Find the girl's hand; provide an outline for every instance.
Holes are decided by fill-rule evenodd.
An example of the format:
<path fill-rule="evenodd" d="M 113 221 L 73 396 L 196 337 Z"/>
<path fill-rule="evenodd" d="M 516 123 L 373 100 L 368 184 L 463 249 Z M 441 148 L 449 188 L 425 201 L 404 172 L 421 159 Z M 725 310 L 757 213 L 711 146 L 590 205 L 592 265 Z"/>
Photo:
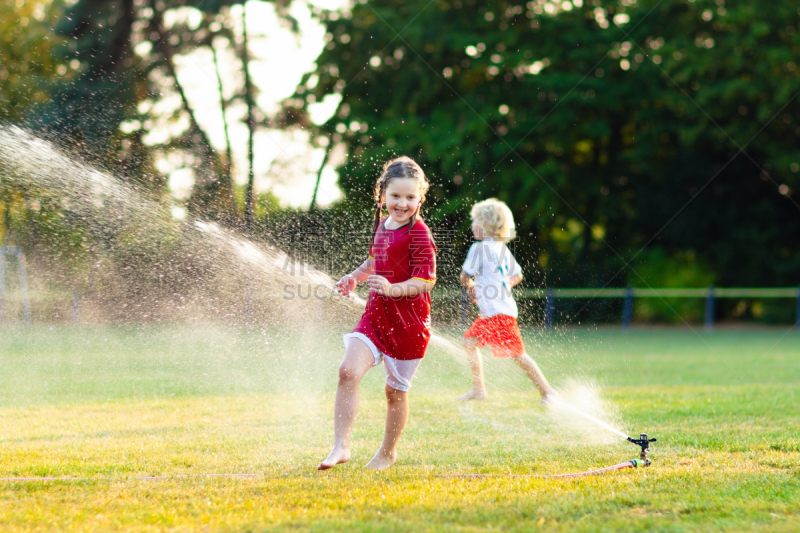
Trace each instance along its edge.
<path fill-rule="evenodd" d="M 367 282 L 371 290 L 378 294 L 390 296 L 390 289 L 392 285 L 385 277 L 377 275 L 371 275 L 367 278 Z"/>
<path fill-rule="evenodd" d="M 351 292 L 355 289 L 357 283 L 356 279 L 352 276 L 348 274 L 342 277 L 335 285 L 336 288 L 341 295 L 345 297 L 349 297 Z"/>

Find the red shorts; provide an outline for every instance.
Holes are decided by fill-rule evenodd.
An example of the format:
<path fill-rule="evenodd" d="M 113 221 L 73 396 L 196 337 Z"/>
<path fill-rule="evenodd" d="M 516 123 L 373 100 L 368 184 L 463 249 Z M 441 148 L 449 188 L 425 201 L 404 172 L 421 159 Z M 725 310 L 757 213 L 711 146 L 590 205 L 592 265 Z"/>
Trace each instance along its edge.
<path fill-rule="evenodd" d="M 486 318 L 478 317 L 464 335 L 465 338 L 478 337 L 478 347 L 490 346 L 494 357 L 518 357 L 526 352 L 516 318 L 502 314 Z"/>

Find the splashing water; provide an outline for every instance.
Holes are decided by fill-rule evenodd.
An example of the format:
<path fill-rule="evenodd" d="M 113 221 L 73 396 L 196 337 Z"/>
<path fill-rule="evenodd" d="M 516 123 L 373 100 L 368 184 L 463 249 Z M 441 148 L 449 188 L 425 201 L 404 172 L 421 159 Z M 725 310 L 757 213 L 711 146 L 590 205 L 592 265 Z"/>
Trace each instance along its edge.
<path fill-rule="evenodd" d="M 62 154 L 49 143 L 17 127 L 0 127 L 0 172 L 3 184 L 8 183 L 41 196 L 49 196 L 74 218 L 91 224 L 100 238 L 120 243 L 133 243 L 145 258 L 142 270 L 155 271 L 176 287 L 173 291 L 181 301 L 194 290 L 194 303 L 201 303 L 216 316 L 233 316 L 231 309 L 242 309 L 242 295 L 252 298 L 252 285 L 260 286 L 269 302 L 264 311 L 272 316 L 288 315 L 308 324 L 310 301 L 288 301 L 277 296 L 286 283 L 297 280 L 293 277 L 296 270 L 302 270 L 305 282 L 324 288 L 328 296 L 319 305 L 336 306 L 342 319 L 351 320 L 364 309 L 365 300 L 355 294 L 348 300 L 337 295 L 332 277 L 296 260 L 277 248 L 257 244 L 209 222 L 182 223 L 172 219 L 167 206 L 146 198 L 114 177 L 76 161 Z M 566 388 L 560 397 L 555 398 L 550 413 L 564 423 L 575 425 L 576 418 L 590 422 L 625 439 L 625 434 L 599 418 L 610 412 L 590 387 L 573 385 Z M 467 367 L 467 361 L 463 348 L 442 334 L 433 332 L 431 343 Z M 511 372 L 519 372 L 507 366 L 492 376 L 506 390 L 519 390 L 518 380 L 512 379 Z M 191 311 L 181 302 L 172 306 L 180 318 Z M 165 260 L 160 263 L 148 257 L 149 252 Z M 124 298 L 118 294 L 109 298 L 115 303 Z M 163 247 L 173 250 L 164 258 Z"/>
<path fill-rule="evenodd" d="M 232 235 L 214 224 L 199 221 L 194 224 L 199 230 L 214 238 L 222 246 L 228 247 L 231 252 L 261 269 L 264 274 L 268 275 L 276 270 L 280 271 L 289 259 L 286 253 L 276 250 L 272 250 L 268 253 L 256 247 L 250 242 Z M 330 276 L 307 265 L 301 265 L 314 282 L 328 290 L 332 301 L 343 303 L 359 311 L 363 311 L 366 305 L 366 300 L 353 292 L 348 298 L 341 297 L 335 287 L 335 282 Z M 467 364 L 464 350 L 451 340 L 440 334 L 432 331 L 431 342 L 465 365 Z"/>
<path fill-rule="evenodd" d="M 297 281 L 296 273 L 301 272 L 304 284 L 324 289 L 328 296 L 309 300 L 325 300 L 323 304 L 350 310 L 353 318 L 364 309 L 366 301 L 354 293 L 349 299 L 339 296 L 329 275 L 291 257 L 285 252 L 276 248 L 257 244 L 211 222 L 196 220 L 188 224 L 173 220 L 167 206 L 147 198 L 116 178 L 64 155 L 49 142 L 17 127 L 3 125 L 0 129 L 0 171 L 4 182 L 39 196 L 53 198 L 65 212 L 75 219 L 89 224 L 101 237 L 140 246 L 145 252 L 157 253 L 155 248 L 170 240 L 183 242 L 183 246 L 162 262 L 147 260 L 143 268 L 150 271 L 157 270 L 162 277 L 182 278 L 188 276 L 185 270 L 174 266 L 176 256 L 192 257 L 193 265 L 191 286 L 203 295 L 193 301 L 211 301 L 220 315 L 232 315 L 229 309 L 242 307 L 240 298 L 232 298 L 231 294 L 254 296 L 251 286 L 264 286 L 272 316 L 286 314 L 308 321 L 309 299 L 283 299 L 276 297 L 287 283 Z M 434 334 L 432 341 L 466 365 L 462 349 L 444 336 Z M 184 317 L 191 311 L 183 304 L 177 311 Z M 113 295 L 108 298 L 113 301 L 120 298 Z M 116 285 L 130 284 L 123 280 Z"/>
<path fill-rule="evenodd" d="M 186 223 L 173 219 L 169 206 L 141 194 L 115 177 L 66 156 L 49 143 L 20 128 L 0 126 L 0 185 L 21 191 L 29 205 L 47 202 L 57 207 L 64 225 L 83 228 L 91 274 L 64 275 L 71 289 L 83 284 L 84 312 L 89 321 L 128 320 L 136 317 L 134 308 L 139 308 L 139 316 L 147 320 L 221 317 L 237 323 L 282 321 L 300 323 L 300 318 L 308 318 L 309 302 L 298 298 L 281 298 L 284 285 L 299 281 L 295 274 L 300 271 L 307 286 L 334 288 L 331 278 L 269 245 L 258 245 L 212 223 L 201 221 Z M 102 280 L 103 294 L 93 289 L 97 280 Z M 92 314 L 92 303 L 100 308 Z"/>
<path fill-rule="evenodd" d="M 606 442 L 607 433 L 597 434 L 596 430 L 598 426 L 626 440 L 628 436 L 617 428 L 600 418 L 601 417 L 615 422 L 617 412 L 600 399 L 598 392 L 599 388 L 590 383 L 583 383 L 571 380 L 564 385 L 559 395 L 553 397 L 547 414 L 562 425 L 569 427 L 588 436 L 597 443 Z"/>
<path fill-rule="evenodd" d="M 620 436 L 624 441 L 629 437 L 622 432 L 608 424 L 597 418 L 574 407 L 567 402 L 557 397 L 552 400 L 559 408 L 564 408 L 608 430 Z"/>

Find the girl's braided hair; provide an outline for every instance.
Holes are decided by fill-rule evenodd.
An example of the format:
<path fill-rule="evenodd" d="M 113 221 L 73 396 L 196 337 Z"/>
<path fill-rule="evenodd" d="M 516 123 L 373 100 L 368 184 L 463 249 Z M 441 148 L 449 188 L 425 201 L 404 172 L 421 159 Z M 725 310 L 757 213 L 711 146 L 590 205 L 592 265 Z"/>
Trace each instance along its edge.
<path fill-rule="evenodd" d="M 388 184 L 394 179 L 403 178 L 407 178 L 416 180 L 419 186 L 419 190 L 421 199 L 419 208 L 412 214 L 407 232 L 411 230 L 415 223 L 422 203 L 425 199 L 425 195 L 429 188 L 429 183 L 421 167 L 412 159 L 406 156 L 402 156 L 385 162 L 381 174 L 376 183 L 374 191 L 374 199 L 376 203 L 374 221 L 372 231 L 372 236 L 373 240 L 380 224 L 382 211 L 382 206 Z"/>

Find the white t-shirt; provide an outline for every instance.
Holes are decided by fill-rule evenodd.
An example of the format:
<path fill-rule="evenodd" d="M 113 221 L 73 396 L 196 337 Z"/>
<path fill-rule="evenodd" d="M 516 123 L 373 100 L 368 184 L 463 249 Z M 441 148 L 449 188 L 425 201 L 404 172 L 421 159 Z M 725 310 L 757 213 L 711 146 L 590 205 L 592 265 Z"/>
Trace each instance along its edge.
<path fill-rule="evenodd" d="M 500 314 L 517 317 L 518 309 L 511 293 L 511 286 L 509 279 L 522 273 L 521 268 L 504 242 L 486 238 L 482 241 L 476 242 L 470 247 L 467 257 L 462 269 L 466 274 L 475 278 L 477 300 L 481 317 L 487 318 Z"/>

